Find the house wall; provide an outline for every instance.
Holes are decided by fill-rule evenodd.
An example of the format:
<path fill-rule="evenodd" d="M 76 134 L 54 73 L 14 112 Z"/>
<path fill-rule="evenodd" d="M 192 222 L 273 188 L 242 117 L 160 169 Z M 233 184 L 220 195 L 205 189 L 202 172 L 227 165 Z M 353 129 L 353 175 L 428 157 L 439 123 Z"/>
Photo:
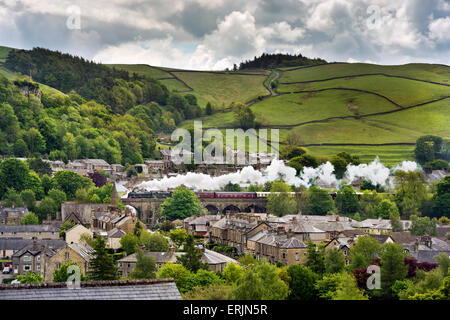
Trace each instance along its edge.
<path fill-rule="evenodd" d="M 49 258 L 47 258 L 45 270 L 42 270 L 41 273 L 46 281 L 52 281 L 53 277 L 53 272 L 58 268 L 58 264 L 60 266 L 64 264 L 69 262 L 73 262 L 77 264 L 80 268 L 81 273 L 84 275 L 88 272 L 88 262 L 75 251 L 67 246 L 56 253 L 56 254 Z"/>
<path fill-rule="evenodd" d="M 81 235 L 86 233 L 90 235 L 92 238 L 93 234 L 89 229 L 88 229 L 81 225 L 78 225 L 66 232 L 66 243 L 70 244 L 71 243 L 76 243 L 80 242 L 80 237 Z"/>

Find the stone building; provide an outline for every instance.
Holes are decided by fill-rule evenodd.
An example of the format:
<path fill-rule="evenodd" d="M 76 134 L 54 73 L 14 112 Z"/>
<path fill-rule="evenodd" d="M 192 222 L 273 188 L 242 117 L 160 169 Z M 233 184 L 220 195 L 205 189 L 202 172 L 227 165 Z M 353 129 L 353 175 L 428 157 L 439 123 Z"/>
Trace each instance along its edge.
<path fill-rule="evenodd" d="M 19 207 L 17 208 L 0 208 L 0 225 L 18 225 L 20 221 L 20 220 L 24 215 L 28 213 L 28 208 Z"/>
<path fill-rule="evenodd" d="M 224 246 L 234 247 L 240 255 L 245 252 L 247 244 L 247 239 L 251 237 L 262 229 L 271 229 L 270 225 L 253 216 L 243 214 L 241 215 L 229 216 L 225 217 L 211 225 L 209 229 L 209 237 L 208 239 L 210 243 L 215 243 Z"/>
<path fill-rule="evenodd" d="M 82 225 L 78 224 L 66 231 L 65 235 L 65 239 L 68 244 L 74 243 L 78 243 L 80 242 L 80 238 L 82 234 L 87 234 L 91 237 L 93 237 L 93 232 L 88 229 Z"/>
<path fill-rule="evenodd" d="M 25 247 L 12 255 L 13 274 L 18 275 L 22 275 L 29 271 L 41 274 L 45 281 L 51 281 L 53 278 L 53 272 L 58 269 L 64 264 L 71 262 L 75 262 L 80 268 L 82 275 L 87 273 L 89 260 L 92 258 L 93 249 L 86 244 L 82 243 L 65 244 L 63 247 L 51 247 L 46 244 L 39 245 L 37 241 L 34 241 L 33 243 Z"/>
<path fill-rule="evenodd" d="M 0 225 L 0 238 L 12 238 L 35 239 L 59 239 L 59 233 L 60 229 L 52 225 L 47 225 L 41 224 L 43 225 Z"/>
<path fill-rule="evenodd" d="M 265 259 L 272 263 L 280 263 L 287 265 L 297 264 L 306 262 L 306 254 L 307 248 L 306 244 L 297 238 L 289 235 L 285 233 L 281 234 L 271 231 L 265 230 L 261 230 L 247 241 L 254 244 L 249 244 L 249 252 L 256 256 L 257 260 Z"/>

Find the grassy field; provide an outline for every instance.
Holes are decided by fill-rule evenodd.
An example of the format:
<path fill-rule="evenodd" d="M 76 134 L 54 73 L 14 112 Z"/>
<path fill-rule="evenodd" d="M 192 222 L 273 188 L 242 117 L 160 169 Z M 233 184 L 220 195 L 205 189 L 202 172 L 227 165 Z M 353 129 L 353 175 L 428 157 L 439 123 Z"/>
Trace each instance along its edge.
<path fill-rule="evenodd" d="M 196 95 L 200 106 L 204 107 L 208 101 L 216 104 L 220 106 L 224 105 L 227 106 L 233 102 L 245 102 L 263 95 L 268 95 L 269 91 L 264 87 L 263 83 L 266 78 L 266 75 L 245 75 L 202 72 L 172 72 L 179 78 L 185 82 L 195 90 L 191 93 Z"/>
<path fill-rule="evenodd" d="M 8 47 L 0 46 L 0 64 L 4 63 L 8 55 L 8 54 L 12 49 Z"/>
<path fill-rule="evenodd" d="M 164 84 L 170 91 L 180 92 L 181 93 L 187 93 L 192 90 L 188 87 L 182 82 L 175 78 L 171 78 L 173 79 L 164 79 L 159 81 Z"/>
<path fill-rule="evenodd" d="M 361 90 L 365 90 L 385 96 L 398 104 L 405 106 L 410 106 L 416 104 L 425 102 L 447 96 L 450 96 L 450 87 L 446 86 L 417 81 L 398 78 L 392 78 L 381 76 L 367 76 L 365 77 L 357 77 L 353 78 L 332 80 L 320 82 L 284 85 L 279 85 L 279 92 L 291 92 L 309 90 L 316 90 L 330 88 L 345 88 Z"/>
<path fill-rule="evenodd" d="M 409 64 L 397 66 L 385 66 L 360 63 L 344 64 L 331 64 L 315 67 L 298 69 L 290 71 L 285 69 L 281 81 L 282 82 L 309 81 L 326 79 L 334 77 L 349 76 L 360 74 L 365 74 L 382 73 L 391 75 L 404 76 L 422 80 L 424 80 L 450 84 L 450 67 L 448 66 L 427 64 Z"/>
<path fill-rule="evenodd" d="M 147 76 L 153 78 L 157 78 L 155 79 L 161 78 L 172 77 L 169 73 L 154 67 L 147 65 L 141 65 L 121 64 L 111 64 L 107 66 L 118 68 L 117 69 L 125 70 L 131 73 L 135 73 L 141 75 Z"/>
<path fill-rule="evenodd" d="M 310 154 L 317 156 L 330 157 L 330 156 L 344 151 L 357 156 L 364 162 L 371 162 L 378 156 L 383 163 L 388 166 L 393 166 L 405 160 L 414 160 L 413 146 L 407 146 L 402 145 L 398 146 L 332 146 L 308 147 L 307 149 Z"/>

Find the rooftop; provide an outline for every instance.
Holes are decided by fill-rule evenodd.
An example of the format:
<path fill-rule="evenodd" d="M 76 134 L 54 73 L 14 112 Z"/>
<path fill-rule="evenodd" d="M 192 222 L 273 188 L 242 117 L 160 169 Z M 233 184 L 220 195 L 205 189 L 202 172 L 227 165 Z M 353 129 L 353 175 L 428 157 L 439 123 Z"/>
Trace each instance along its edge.
<path fill-rule="evenodd" d="M 0 284 L 0 300 L 182 300 L 181 296 L 173 280 L 174 279 L 150 279 L 148 280 L 122 280 L 112 281 L 80 282 L 81 289 L 69 289 L 65 283 L 44 283 L 22 284 Z"/>

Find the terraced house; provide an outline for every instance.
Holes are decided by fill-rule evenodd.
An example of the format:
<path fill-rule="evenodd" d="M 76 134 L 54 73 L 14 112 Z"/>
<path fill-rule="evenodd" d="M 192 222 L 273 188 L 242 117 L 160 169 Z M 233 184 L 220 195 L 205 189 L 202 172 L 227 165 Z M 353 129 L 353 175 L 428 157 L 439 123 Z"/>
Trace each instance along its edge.
<path fill-rule="evenodd" d="M 49 246 L 46 244 L 39 245 L 36 239 L 33 243 L 25 247 L 12 255 L 13 271 L 15 275 L 22 275 L 29 271 L 41 274 L 45 281 L 51 281 L 53 278 L 53 272 L 58 269 L 64 264 L 71 262 L 76 263 L 80 268 L 81 274 L 86 274 L 88 270 L 88 266 L 89 262 L 92 257 L 93 249 L 87 245 L 80 243 L 66 244 L 62 247 L 57 247 Z"/>
<path fill-rule="evenodd" d="M 209 242 L 218 244 L 224 246 L 234 247 L 239 254 L 245 253 L 247 246 L 247 240 L 260 231 L 264 229 L 270 229 L 271 226 L 257 217 L 251 215 L 241 214 L 232 217 L 228 215 L 215 223 L 209 228 Z"/>
<path fill-rule="evenodd" d="M 20 221 L 20 220 L 24 215 L 28 213 L 28 208 L 19 207 L 17 208 L 0 208 L 0 225 L 18 225 Z"/>
<path fill-rule="evenodd" d="M 40 225 L 0 225 L 0 238 L 12 238 L 35 239 L 59 239 L 59 234 L 60 228 L 51 225 L 45 224 Z"/>

